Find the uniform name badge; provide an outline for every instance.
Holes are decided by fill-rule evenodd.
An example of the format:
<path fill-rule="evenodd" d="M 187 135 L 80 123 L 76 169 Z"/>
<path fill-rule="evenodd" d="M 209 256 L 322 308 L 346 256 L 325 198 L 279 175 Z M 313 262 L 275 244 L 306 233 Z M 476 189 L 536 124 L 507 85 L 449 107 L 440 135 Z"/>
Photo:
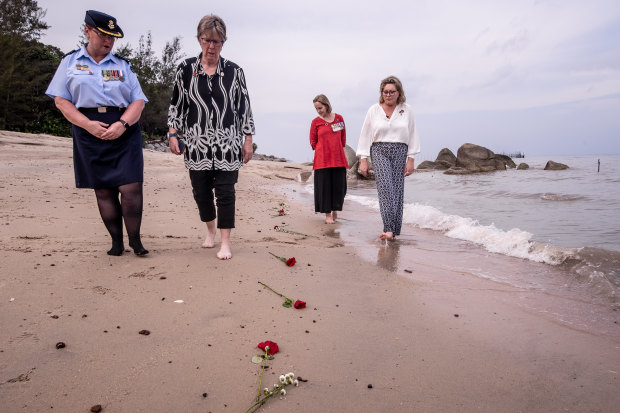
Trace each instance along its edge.
<path fill-rule="evenodd" d="M 88 65 L 84 64 L 85 65 L 77 64 L 76 65 L 76 69 L 80 71 L 88 71 L 91 75 L 93 74 Z"/>
<path fill-rule="evenodd" d="M 331 125 L 333 133 L 338 131 L 346 129 L 345 128 L 344 122 L 339 122 Z"/>

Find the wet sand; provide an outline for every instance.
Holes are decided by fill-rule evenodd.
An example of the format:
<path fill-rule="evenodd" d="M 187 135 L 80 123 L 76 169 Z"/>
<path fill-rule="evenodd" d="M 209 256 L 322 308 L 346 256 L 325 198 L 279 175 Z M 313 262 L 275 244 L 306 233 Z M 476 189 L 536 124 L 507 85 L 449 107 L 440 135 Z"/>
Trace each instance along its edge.
<path fill-rule="evenodd" d="M 366 205 L 366 200 L 363 205 L 349 199 L 346 203 L 346 211 L 343 215 L 343 223 L 334 228 L 333 234 L 354 247 L 360 257 L 377 266 L 415 281 L 447 286 L 457 290 L 468 290 L 478 284 L 482 290 L 502 291 L 506 301 L 519 307 L 523 310 L 570 328 L 597 335 L 607 336 L 612 340 L 620 342 L 620 317 L 617 297 L 588 277 L 576 277 L 568 265 L 552 265 L 490 252 L 480 245 L 446 236 L 442 232 L 419 228 L 405 223 L 401 234 L 396 242 L 389 243 L 378 239 L 377 235 L 382 227 L 379 212 Z M 308 195 L 299 197 L 302 203 L 312 202 L 309 191 L 299 191 Z M 429 266 L 429 261 L 433 265 L 425 271 L 412 271 Z"/>
<path fill-rule="evenodd" d="M 415 266 L 396 260 L 397 248 L 384 249 L 364 230 L 350 239 L 342 233 L 354 210 L 343 212 L 341 224 L 325 226 L 322 215 L 313 214 L 312 204 L 303 203 L 293 182 L 298 172 L 310 169 L 300 164 L 254 161 L 241 171 L 237 192 L 237 227 L 233 232 L 233 260 L 219 261 L 212 250 L 200 248 L 204 235 L 181 158 L 168 153 L 145 152 L 145 209 L 142 240 L 151 253 L 142 259 L 127 251 L 122 257 L 106 256 L 110 241 L 97 210 L 93 191 L 74 189 L 70 140 L 47 136 L 0 132 L 1 205 L 0 214 L 0 404 L 2 412 L 86 411 L 100 403 L 104 412 L 244 412 L 257 393 L 259 367 L 251 362 L 257 343 L 272 339 L 281 347 L 264 374 L 264 387 L 277 382 L 278 375 L 291 371 L 309 381 L 268 402 L 260 411 L 335 412 L 496 411 L 615 411 L 620 403 L 620 341 L 613 335 L 599 334 L 568 326 L 521 306 L 523 296 L 515 288 L 468 275 L 466 269 L 446 265 L 453 253 L 425 249 L 422 232 L 408 240 L 416 248 Z M 258 285 L 259 280 L 290 297 L 308 302 L 304 310 L 282 308 L 282 299 Z M 288 267 L 268 253 L 297 259 L 297 265 Z M 309 236 L 273 231 L 274 224 Z M 282 202 L 287 215 L 277 216 Z"/>

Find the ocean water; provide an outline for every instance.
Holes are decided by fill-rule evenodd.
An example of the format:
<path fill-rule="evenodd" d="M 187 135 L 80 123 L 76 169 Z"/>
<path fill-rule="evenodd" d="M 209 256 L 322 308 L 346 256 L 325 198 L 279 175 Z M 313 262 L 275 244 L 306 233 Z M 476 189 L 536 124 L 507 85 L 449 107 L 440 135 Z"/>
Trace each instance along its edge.
<path fill-rule="evenodd" d="M 589 331 L 610 332 L 620 337 L 618 314 L 620 306 L 620 155 L 604 156 L 542 157 L 514 158 L 515 163 L 527 162 L 531 169 L 466 175 L 445 175 L 442 171 L 418 172 L 406 178 L 402 236 L 391 247 L 380 244 L 376 239 L 381 227 L 375 182 L 363 181 L 349 183 L 342 222 L 335 231 L 339 236 L 360 245 L 364 257 L 395 270 L 415 265 L 415 257 L 422 249 L 426 257 L 437 256 L 441 266 L 539 295 L 539 300 L 532 300 L 531 311 L 554 313 L 560 321 Z M 543 169 L 548 160 L 565 163 L 570 169 L 559 171 L 547 171 Z M 373 226 L 373 232 L 366 231 L 367 226 Z M 307 192 L 312 192 L 312 185 L 307 185 Z"/>

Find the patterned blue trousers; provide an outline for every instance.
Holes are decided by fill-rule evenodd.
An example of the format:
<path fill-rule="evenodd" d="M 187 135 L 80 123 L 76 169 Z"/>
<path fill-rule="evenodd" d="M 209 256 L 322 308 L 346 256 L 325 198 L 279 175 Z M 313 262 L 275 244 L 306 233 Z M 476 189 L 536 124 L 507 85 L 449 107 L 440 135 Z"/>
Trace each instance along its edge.
<path fill-rule="evenodd" d="M 407 154 L 408 146 L 403 143 L 374 142 L 371 147 L 370 152 L 372 165 L 375 173 L 380 209 L 384 227 L 383 232 L 392 232 L 395 236 L 400 234 L 402 223 L 403 207 L 404 185 L 404 173 L 407 160 Z"/>

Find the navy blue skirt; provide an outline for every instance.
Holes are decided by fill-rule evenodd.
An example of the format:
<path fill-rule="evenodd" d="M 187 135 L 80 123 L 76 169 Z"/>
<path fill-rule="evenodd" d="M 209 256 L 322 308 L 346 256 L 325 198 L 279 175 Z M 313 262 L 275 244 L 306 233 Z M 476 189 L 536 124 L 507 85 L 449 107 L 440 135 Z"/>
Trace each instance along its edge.
<path fill-rule="evenodd" d="M 144 165 L 142 149 L 142 138 L 140 125 L 137 123 L 128 129 L 117 140 L 102 140 L 92 135 L 85 129 L 72 125 L 73 139 L 73 154 L 76 188 L 91 188 L 95 189 L 112 188 L 135 182 L 143 182 L 143 171 Z M 109 112 L 107 113 L 84 113 L 89 119 L 111 124 L 118 121 L 123 113 L 119 112 Z"/>

